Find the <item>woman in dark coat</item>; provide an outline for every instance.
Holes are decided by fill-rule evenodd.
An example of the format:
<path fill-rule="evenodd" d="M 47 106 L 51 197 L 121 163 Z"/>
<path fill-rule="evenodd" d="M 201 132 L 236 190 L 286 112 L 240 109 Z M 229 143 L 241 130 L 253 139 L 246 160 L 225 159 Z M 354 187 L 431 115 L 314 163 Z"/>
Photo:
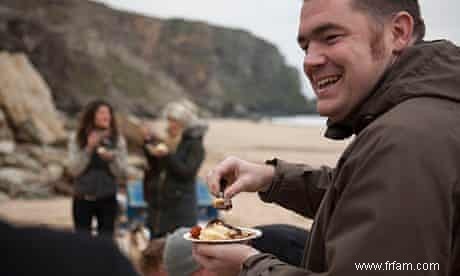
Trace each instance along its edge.
<path fill-rule="evenodd" d="M 203 137 L 208 127 L 197 119 L 196 115 L 190 108 L 178 103 L 171 103 L 165 109 L 165 115 L 168 121 L 167 131 L 169 137 L 164 141 L 153 139 L 147 134 L 144 147 L 144 151 L 150 167 L 146 170 L 144 182 L 144 197 L 148 204 L 148 210 L 147 225 L 150 229 L 152 238 L 160 237 L 182 226 L 194 226 L 197 222 L 197 202 L 195 184 L 195 179 L 206 153 L 203 144 Z"/>

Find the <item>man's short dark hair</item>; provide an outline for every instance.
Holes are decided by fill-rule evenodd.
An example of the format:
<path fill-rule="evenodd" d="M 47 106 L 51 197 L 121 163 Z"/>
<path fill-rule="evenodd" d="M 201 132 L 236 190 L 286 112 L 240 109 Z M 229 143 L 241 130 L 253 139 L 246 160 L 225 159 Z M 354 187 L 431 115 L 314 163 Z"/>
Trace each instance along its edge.
<path fill-rule="evenodd" d="M 366 12 L 373 16 L 376 19 L 381 22 L 391 16 L 401 11 L 405 11 L 409 13 L 414 19 L 414 36 L 418 42 L 419 41 L 422 40 L 425 35 L 425 24 L 423 19 L 421 15 L 420 8 L 418 0 L 352 0 L 353 8 Z"/>

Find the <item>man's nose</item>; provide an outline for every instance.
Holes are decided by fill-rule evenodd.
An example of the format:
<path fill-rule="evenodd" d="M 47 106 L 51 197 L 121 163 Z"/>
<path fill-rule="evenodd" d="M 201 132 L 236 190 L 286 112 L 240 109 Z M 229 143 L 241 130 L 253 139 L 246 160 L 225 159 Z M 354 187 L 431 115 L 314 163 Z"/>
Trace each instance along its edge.
<path fill-rule="evenodd" d="M 304 59 L 304 68 L 305 72 L 307 72 L 314 68 L 325 64 L 327 60 L 327 58 L 324 52 L 320 46 L 315 43 L 310 43 L 305 56 Z"/>

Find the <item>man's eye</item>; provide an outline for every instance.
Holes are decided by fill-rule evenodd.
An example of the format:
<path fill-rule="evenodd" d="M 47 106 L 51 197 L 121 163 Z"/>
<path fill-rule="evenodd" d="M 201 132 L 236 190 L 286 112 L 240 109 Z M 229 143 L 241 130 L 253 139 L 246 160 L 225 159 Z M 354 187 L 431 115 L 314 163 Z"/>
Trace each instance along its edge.
<path fill-rule="evenodd" d="M 303 48 L 304 52 L 307 53 L 308 53 L 309 44 L 305 44 L 305 46 Z"/>
<path fill-rule="evenodd" d="M 326 36 L 325 40 L 328 44 L 332 44 L 338 41 L 342 36 L 343 35 L 337 34 L 333 34 L 335 35 L 330 35 Z"/>
<path fill-rule="evenodd" d="M 304 43 L 306 44 L 300 45 L 300 47 L 305 54 L 308 52 L 309 43 Z"/>

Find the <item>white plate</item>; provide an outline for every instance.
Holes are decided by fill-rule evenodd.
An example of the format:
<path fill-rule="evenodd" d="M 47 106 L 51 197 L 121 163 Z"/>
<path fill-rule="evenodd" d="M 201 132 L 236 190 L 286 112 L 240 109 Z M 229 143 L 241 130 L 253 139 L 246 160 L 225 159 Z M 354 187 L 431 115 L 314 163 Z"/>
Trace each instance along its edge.
<path fill-rule="evenodd" d="M 227 240 L 203 240 L 192 238 L 190 232 L 185 233 L 183 236 L 184 239 L 197 243 L 221 244 L 226 243 L 236 243 L 250 240 L 258 238 L 262 236 L 262 232 L 259 230 L 254 228 L 250 228 L 238 227 L 244 232 L 251 233 L 251 235 L 247 237 L 243 238 Z"/>

